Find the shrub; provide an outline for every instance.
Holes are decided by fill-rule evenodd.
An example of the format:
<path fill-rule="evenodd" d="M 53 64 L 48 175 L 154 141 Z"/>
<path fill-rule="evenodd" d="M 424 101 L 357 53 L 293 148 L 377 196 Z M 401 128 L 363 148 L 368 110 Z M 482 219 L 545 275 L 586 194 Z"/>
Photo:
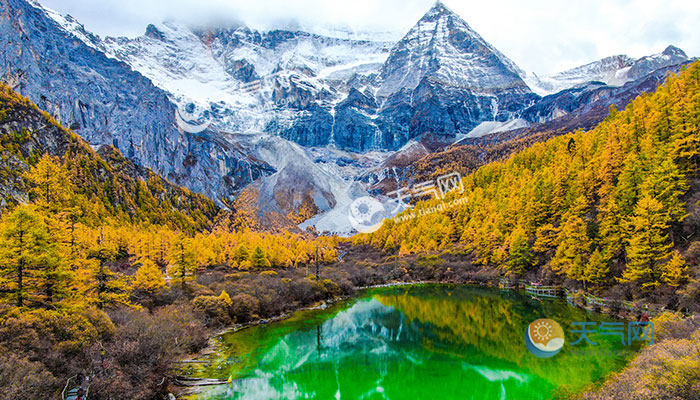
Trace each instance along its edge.
<path fill-rule="evenodd" d="M 116 332 L 113 339 L 101 345 L 96 344 L 85 351 L 92 357 L 91 370 L 97 372 L 90 389 L 90 398 L 95 400 L 102 399 L 148 399 L 167 398 L 167 387 L 173 375 L 172 365 L 176 358 L 198 351 L 205 346 L 208 340 L 208 331 L 187 306 L 169 306 L 150 313 L 128 309 L 114 311 L 111 316 L 116 325 Z"/>
<path fill-rule="evenodd" d="M 0 348 L 0 386 L 2 389 L 2 395 L 0 395 L 3 399 L 47 399 L 54 398 L 56 392 L 59 390 L 61 383 L 54 375 L 49 372 L 41 362 L 33 362 L 25 358 L 19 357 Z"/>
<path fill-rule="evenodd" d="M 323 288 L 323 289 L 327 296 L 328 297 L 332 298 L 337 297 L 341 295 L 341 289 L 336 283 L 329 279 L 325 279 L 320 282 Z"/>
<path fill-rule="evenodd" d="M 599 391 L 581 394 L 580 398 L 595 400 L 602 399 L 632 400 L 693 399 L 697 398 L 697 391 L 700 386 L 700 331 L 696 331 L 690 339 L 666 339 L 645 349 L 621 372 L 612 376 Z"/>
<path fill-rule="evenodd" d="M 669 339 L 686 338 L 690 337 L 697 327 L 691 320 L 683 319 L 681 315 L 667 311 L 653 319 L 655 341 L 659 342 L 668 338 Z"/>
<path fill-rule="evenodd" d="M 55 374 L 68 374 L 75 366 L 80 365 L 81 360 L 76 358 L 82 349 L 98 341 L 107 340 L 114 333 L 114 328 L 102 312 L 88 309 L 83 312 L 67 312 L 52 310 L 34 310 L 23 313 L 16 309 L 7 316 L 0 329 L 0 344 L 17 354 L 23 354 L 32 360 L 39 360 L 51 371 Z M 65 360 L 72 360 L 71 365 Z"/>
<path fill-rule="evenodd" d="M 231 315 L 235 320 L 236 322 L 241 323 L 247 322 L 256 317 L 259 311 L 259 301 L 255 298 L 247 294 L 239 294 L 232 297 Z"/>
<path fill-rule="evenodd" d="M 194 309 L 204 313 L 205 317 L 205 321 L 208 326 L 223 325 L 231 324 L 231 320 L 229 316 L 229 307 L 226 303 L 225 300 L 218 296 L 198 296 L 193 301 L 193 305 Z"/>
<path fill-rule="evenodd" d="M 292 297 L 301 304 L 309 304 L 322 298 L 322 288 L 313 281 L 307 278 L 293 280 L 289 285 Z"/>
<path fill-rule="evenodd" d="M 229 308 L 232 304 L 232 300 L 229 294 L 224 290 L 222 290 L 220 296 L 219 294 L 219 299 L 221 299 Z"/>

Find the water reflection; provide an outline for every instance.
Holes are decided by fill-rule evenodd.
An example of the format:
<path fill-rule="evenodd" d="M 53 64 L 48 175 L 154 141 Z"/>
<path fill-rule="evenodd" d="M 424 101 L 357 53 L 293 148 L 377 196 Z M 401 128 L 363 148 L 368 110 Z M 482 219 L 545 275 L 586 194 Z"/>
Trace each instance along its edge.
<path fill-rule="evenodd" d="M 524 330 L 531 320 L 547 316 L 560 322 L 566 328 L 573 321 L 604 318 L 587 314 L 560 301 L 539 302 L 522 296 L 469 287 L 423 286 L 383 289 L 369 292 L 355 301 L 325 312 L 304 313 L 289 321 L 253 328 L 221 338 L 219 350 L 209 367 L 194 371 L 194 375 L 226 379 L 230 373 L 235 379 L 233 388 L 216 388 L 198 397 L 217 399 L 295 399 L 300 398 L 335 399 L 452 399 L 549 399 L 555 391 L 574 391 L 600 378 L 605 374 L 622 366 L 625 358 L 610 350 L 620 350 L 613 340 L 601 341 L 600 351 L 584 355 L 567 346 L 553 359 L 538 359 L 528 352 L 523 341 Z M 568 343 L 577 338 L 566 337 Z"/>

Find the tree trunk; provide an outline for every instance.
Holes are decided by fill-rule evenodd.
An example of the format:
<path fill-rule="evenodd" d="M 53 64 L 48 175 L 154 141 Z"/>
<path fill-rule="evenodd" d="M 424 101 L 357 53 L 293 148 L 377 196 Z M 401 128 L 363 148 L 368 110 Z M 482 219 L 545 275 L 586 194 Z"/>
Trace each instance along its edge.
<path fill-rule="evenodd" d="M 103 294 L 106 289 L 106 278 L 104 275 L 104 268 L 103 261 L 99 260 L 100 265 L 98 274 L 97 279 L 97 293 L 98 299 L 97 306 L 98 304 L 98 309 L 102 310 L 104 306 L 103 298 Z"/>
<path fill-rule="evenodd" d="M 18 285 L 17 292 L 17 306 L 22 308 L 23 304 L 23 276 L 24 268 L 23 245 L 23 232 L 19 231 L 19 237 L 20 257 L 18 261 L 17 280 Z"/>
<path fill-rule="evenodd" d="M 316 248 L 316 256 L 315 260 L 316 266 L 315 264 L 316 270 L 316 280 L 318 281 L 320 280 L 319 257 L 319 250 L 317 246 Z"/>

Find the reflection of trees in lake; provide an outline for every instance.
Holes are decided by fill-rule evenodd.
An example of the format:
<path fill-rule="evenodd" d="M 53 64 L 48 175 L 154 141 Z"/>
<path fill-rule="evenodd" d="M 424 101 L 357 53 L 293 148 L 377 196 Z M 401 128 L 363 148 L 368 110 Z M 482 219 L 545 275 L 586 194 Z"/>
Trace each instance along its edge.
<path fill-rule="evenodd" d="M 619 368 L 624 361 L 618 354 L 626 350 L 615 337 L 596 337 L 598 344 L 586 352 L 577 351 L 584 346 L 573 347 L 569 344 L 579 336 L 567 334 L 567 343 L 560 354 L 550 359 L 541 359 L 534 356 L 528 351 L 524 343 L 524 333 L 529 323 L 536 319 L 545 317 L 558 321 L 566 332 L 572 322 L 589 320 L 602 321 L 604 316 L 588 314 L 561 301 L 538 302 L 522 296 L 503 294 L 491 290 L 472 288 L 426 287 L 373 295 L 382 304 L 396 308 L 410 320 L 425 325 L 442 343 L 429 343 L 430 346 L 460 351 L 470 362 L 479 363 L 484 359 L 493 358 L 514 364 L 517 369 L 539 376 L 558 386 L 574 389 L 582 387 L 601 378 L 606 374 Z"/>
<path fill-rule="evenodd" d="M 373 290 L 348 304 L 333 309 L 301 313 L 286 321 L 255 327 L 221 338 L 221 346 L 214 361 L 203 376 L 226 379 L 232 373 L 246 391 L 258 393 L 262 390 L 271 395 L 265 398 L 294 398 L 298 397 L 333 398 L 340 389 L 343 398 L 370 398 L 381 391 L 391 399 L 410 394 L 415 398 L 434 398 L 437 392 L 443 399 L 468 397 L 469 392 L 478 398 L 499 398 L 504 392 L 511 398 L 548 399 L 554 387 L 578 389 L 620 365 L 614 358 L 600 353 L 582 354 L 565 350 L 551 359 L 539 359 L 529 353 L 524 344 L 525 327 L 534 319 L 548 317 L 559 321 L 565 329 L 571 321 L 584 320 L 587 314 L 560 301 L 539 302 L 523 296 L 481 288 L 429 285 L 420 287 L 386 288 Z M 601 350 L 616 348 L 608 341 L 597 347 Z M 567 337 L 568 343 L 577 338 Z"/>

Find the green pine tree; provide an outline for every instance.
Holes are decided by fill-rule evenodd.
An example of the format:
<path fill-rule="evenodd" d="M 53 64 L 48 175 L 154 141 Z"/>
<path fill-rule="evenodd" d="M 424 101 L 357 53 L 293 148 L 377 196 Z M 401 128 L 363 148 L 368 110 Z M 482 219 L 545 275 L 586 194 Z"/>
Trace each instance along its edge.
<path fill-rule="evenodd" d="M 130 289 L 122 275 L 113 272 L 107 264 L 116 259 L 116 251 L 105 243 L 100 238 L 100 243 L 88 250 L 87 255 L 88 263 L 86 271 L 87 275 L 85 292 L 90 296 L 94 296 L 94 301 L 100 309 L 119 304 L 129 304 L 129 299 Z"/>
<path fill-rule="evenodd" d="M 64 211 L 69 204 L 70 200 L 73 196 L 73 186 L 66 171 L 59 163 L 58 159 L 48 154 L 44 154 L 36 165 L 34 166 L 25 174 L 25 178 L 28 182 L 31 188 L 30 193 L 31 198 L 41 207 L 54 211 Z"/>
<path fill-rule="evenodd" d="M 509 271 L 514 274 L 520 274 L 531 266 L 533 261 L 533 255 L 530 246 L 528 237 L 526 233 L 522 228 L 518 226 L 513 231 L 510 238 L 509 255 L 507 264 Z"/>
<path fill-rule="evenodd" d="M 173 244 L 173 247 L 170 253 L 172 258 L 171 263 L 170 273 L 176 280 L 180 282 L 181 287 L 184 291 L 186 288 L 186 283 L 195 279 L 197 270 L 196 257 L 192 247 L 191 240 L 181 235 L 181 236 L 177 238 Z"/>
<path fill-rule="evenodd" d="M 41 301 L 38 296 L 38 292 L 43 289 L 46 300 L 51 301 L 53 294 L 63 282 L 52 282 L 46 281 L 53 276 L 52 272 L 58 269 L 56 246 L 52 243 L 50 233 L 43 217 L 34 206 L 19 206 L 3 218 L 0 234 L 0 284 L 5 287 L 4 291 L 10 294 L 18 307 L 24 307 L 29 300 L 35 303 Z"/>
<path fill-rule="evenodd" d="M 271 265 L 265 254 L 263 250 L 260 246 L 256 246 L 252 256 L 252 263 L 255 268 L 269 268 Z"/>

